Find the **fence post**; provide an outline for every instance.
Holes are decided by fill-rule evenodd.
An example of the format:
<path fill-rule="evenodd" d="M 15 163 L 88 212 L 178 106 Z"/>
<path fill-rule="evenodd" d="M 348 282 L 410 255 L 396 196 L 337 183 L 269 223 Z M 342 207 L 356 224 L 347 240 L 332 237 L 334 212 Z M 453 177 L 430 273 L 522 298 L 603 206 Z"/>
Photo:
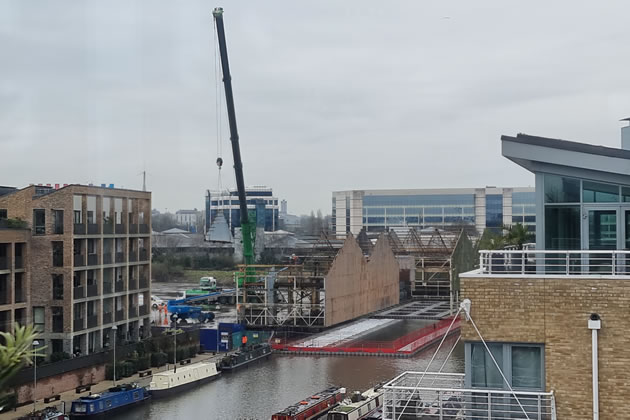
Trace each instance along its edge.
<path fill-rule="evenodd" d="M 483 261 L 483 255 L 484 255 L 483 251 L 480 251 L 479 256 L 479 264 L 481 272 L 482 273 L 484 272 Z"/>
<path fill-rule="evenodd" d="M 566 274 L 569 275 L 570 273 L 570 255 L 567 251 L 566 256 Z"/>
<path fill-rule="evenodd" d="M 440 391 L 437 391 L 438 405 L 439 415 L 439 419 L 442 420 L 443 420 L 443 405 Z"/>
<path fill-rule="evenodd" d="M 612 256 L 612 275 L 614 276 L 616 273 L 616 254 L 617 256 L 616 252 L 613 251 Z"/>
<path fill-rule="evenodd" d="M 521 274 L 525 274 L 525 252 L 524 250 L 521 254 Z"/>
<path fill-rule="evenodd" d="M 488 420 L 490 420 L 492 419 L 492 415 L 491 402 L 492 401 L 491 397 L 491 393 L 489 391 L 488 393 Z"/>
<path fill-rule="evenodd" d="M 538 398 L 538 419 L 542 419 L 542 405 L 541 396 L 539 393 Z"/>

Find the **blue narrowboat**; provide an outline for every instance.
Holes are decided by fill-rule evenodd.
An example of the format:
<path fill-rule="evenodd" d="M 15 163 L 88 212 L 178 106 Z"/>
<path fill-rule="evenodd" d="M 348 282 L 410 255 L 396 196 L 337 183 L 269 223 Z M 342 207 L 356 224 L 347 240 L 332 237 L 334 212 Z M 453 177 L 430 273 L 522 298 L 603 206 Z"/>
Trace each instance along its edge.
<path fill-rule="evenodd" d="M 113 387 L 102 393 L 85 396 L 73 401 L 70 413 L 70 419 L 91 419 L 102 418 L 106 415 L 128 408 L 133 405 L 141 403 L 147 400 L 150 396 L 147 390 L 143 387 L 139 387 L 134 383 L 129 384 L 124 384 Z"/>

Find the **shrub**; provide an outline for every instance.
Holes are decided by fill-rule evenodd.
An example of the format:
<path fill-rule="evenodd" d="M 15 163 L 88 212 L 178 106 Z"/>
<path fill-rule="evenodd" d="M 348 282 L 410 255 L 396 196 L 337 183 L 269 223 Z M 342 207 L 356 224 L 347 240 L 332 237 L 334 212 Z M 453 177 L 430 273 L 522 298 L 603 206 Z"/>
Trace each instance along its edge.
<path fill-rule="evenodd" d="M 50 358 L 50 362 L 52 363 L 64 360 L 69 359 L 71 358 L 70 354 L 69 354 L 65 352 L 55 352 L 51 354 Z"/>
<path fill-rule="evenodd" d="M 146 370 L 150 368 L 151 366 L 151 356 L 147 355 L 146 355 L 139 358 L 138 359 L 136 363 L 136 367 L 138 371 L 142 370 Z"/>
<path fill-rule="evenodd" d="M 157 353 L 152 353 L 151 358 L 151 366 L 154 367 L 160 367 L 165 365 L 167 360 L 167 354 L 163 352 L 155 352 Z"/>

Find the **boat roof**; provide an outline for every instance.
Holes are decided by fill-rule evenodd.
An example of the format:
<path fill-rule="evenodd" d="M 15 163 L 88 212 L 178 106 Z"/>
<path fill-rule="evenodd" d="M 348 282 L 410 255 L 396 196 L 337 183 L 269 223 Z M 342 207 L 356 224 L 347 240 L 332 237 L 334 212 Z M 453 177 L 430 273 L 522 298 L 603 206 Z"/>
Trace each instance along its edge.
<path fill-rule="evenodd" d="M 316 393 L 311 396 L 276 413 L 274 415 L 290 415 L 292 416 L 310 408 L 323 400 L 328 398 L 336 394 L 345 392 L 345 388 L 339 387 L 330 387 L 318 393 Z"/>
<path fill-rule="evenodd" d="M 111 397 L 126 392 L 138 390 L 141 388 L 135 384 L 125 384 L 109 388 L 108 390 L 100 393 L 91 394 L 87 396 L 83 396 L 77 399 L 72 402 L 92 402 Z"/>
<path fill-rule="evenodd" d="M 171 370 L 163 372 L 155 373 L 152 377 L 169 377 L 190 371 L 201 367 L 213 365 L 216 367 L 216 363 L 212 362 L 199 362 L 185 366 L 177 367 L 177 373 Z"/>
<path fill-rule="evenodd" d="M 371 388 L 360 394 L 366 398 L 359 401 L 350 403 L 342 403 L 338 406 L 334 408 L 331 412 L 350 412 L 362 406 L 370 400 L 375 398 L 384 392 L 377 388 Z"/>

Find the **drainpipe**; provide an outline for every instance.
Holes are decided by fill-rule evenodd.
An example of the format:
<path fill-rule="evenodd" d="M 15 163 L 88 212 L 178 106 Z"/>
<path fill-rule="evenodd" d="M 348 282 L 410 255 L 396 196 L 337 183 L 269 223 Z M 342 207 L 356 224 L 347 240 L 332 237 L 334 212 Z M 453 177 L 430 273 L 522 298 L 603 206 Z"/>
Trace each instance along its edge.
<path fill-rule="evenodd" d="M 599 420 L 599 416 L 598 373 L 598 330 L 601 329 L 601 320 L 599 315 L 595 313 L 592 313 L 588 321 L 588 327 L 592 332 L 592 359 L 593 403 L 593 420 Z"/>

